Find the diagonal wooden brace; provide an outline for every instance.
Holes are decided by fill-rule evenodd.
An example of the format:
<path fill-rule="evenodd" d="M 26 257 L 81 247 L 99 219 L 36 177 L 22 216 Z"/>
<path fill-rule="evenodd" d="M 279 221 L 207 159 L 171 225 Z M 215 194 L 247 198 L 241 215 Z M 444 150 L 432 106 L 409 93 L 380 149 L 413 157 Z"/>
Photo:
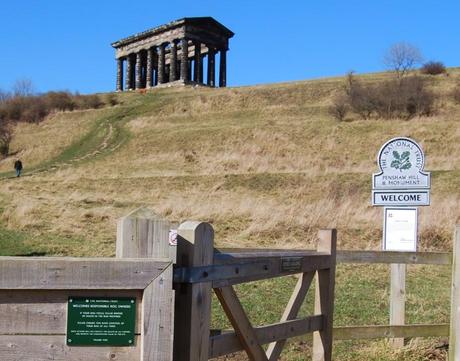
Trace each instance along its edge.
<path fill-rule="evenodd" d="M 254 330 L 232 286 L 227 286 L 229 287 L 215 288 L 214 290 L 224 310 L 234 329 L 237 336 L 248 355 L 249 359 L 253 361 L 268 361 L 268 359 L 258 340 Z"/>
<path fill-rule="evenodd" d="M 315 272 L 310 272 L 308 273 L 303 273 L 300 277 L 292 294 L 288 304 L 286 308 L 280 321 L 282 322 L 295 319 L 296 318 L 309 289 L 315 274 Z M 286 339 L 271 343 L 268 348 L 266 353 L 267 357 L 270 361 L 274 361 L 278 359 L 281 353 L 286 342 Z"/>

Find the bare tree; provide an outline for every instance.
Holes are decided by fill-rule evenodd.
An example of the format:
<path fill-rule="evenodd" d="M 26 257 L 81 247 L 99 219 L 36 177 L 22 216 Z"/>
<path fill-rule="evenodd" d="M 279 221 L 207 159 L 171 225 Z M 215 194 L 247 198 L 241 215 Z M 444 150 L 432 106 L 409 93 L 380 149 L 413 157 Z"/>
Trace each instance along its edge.
<path fill-rule="evenodd" d="M 12 138 L 13 133 L 12 132 L 12 128 L 10 123 L 3 119 L 0 119 L 0 154 L 3 156 L 7 156 L 9 153 L 9 149 Z"/>
<path fill-rule="evenodd" d="M 384 57 L 384 61 L 385 65 L 395 72 L 399 79 L 405 76 L 409 71 L 413 69 L 415 65 L 421 63 L 423 59 L 422 55 L 419 49 L 413 45 L 405 42 L 400 42 L 391 46 L 387 51 Z"/>
<path fill-rule="evenodd" d="M 34 94 L 35 92 L 34 86 L 31 80 L 26 78 L 22 78 L 24 79 L 17 79 L 12 88 L 14 96 L 30 96 Z"/>
<path fill-rule="evenodd" d="M 11 94 L 5 91 L 3 91 L 0 87 L 0 104 L 4 103 L 6 101 L 11 98 Z"/>

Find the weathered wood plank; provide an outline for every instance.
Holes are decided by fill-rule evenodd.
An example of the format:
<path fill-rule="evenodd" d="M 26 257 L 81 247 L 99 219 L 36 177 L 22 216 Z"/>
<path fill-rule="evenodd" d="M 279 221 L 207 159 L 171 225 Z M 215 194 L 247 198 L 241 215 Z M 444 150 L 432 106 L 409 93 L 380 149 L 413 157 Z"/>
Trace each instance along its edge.
<path fill-rule="evenodd" d="M 0 336 L 0 350 L 1 360 L 8 361 L 47 361 L 51 360 L 56 361 L 138 361 L 140 357 L 139 337 L 136 337 L 135 346 L 131 347 L 69 347 L 65 345 L 65 336 L 53 335 L 55 336 Z"/>
<path fill-rule="evenodd" d="M 67 304 L 69 296 L 78 297 L 135 297 L 137 300 L 136 311 L 136 333 L 139 334 L 141 329 L 141 321 L 142 291 L 130 290 L 108 291 L 80 290 L 64 291 L 55 290 L 51 291 L 47 290 L 17 290 L 15 291 L 4 291 L 0 292 L 0 335 L 29 334 L 27 335 L 40 334 L 65 334 L 66 330 Z"/>
<path fill-rule="evenodd" d="M 418 325 L 389 326 L 383 325 L 361 326 L 335 327 L 333 334 L 334 340 L 370 339 L 381 338 L 400 338 L 423 337 L 445 337 L 449 335 L 449 324 L 422 324 Z"/>
<path fill-rule="evenodd" d="M 140 208 L 135 210 L 126 216 L 118 220 L 117 225 L 117 231 L 116 258 L 169 258 L 169 246 L 168 237 L 170 226 L 169 222 L 148 208 Z"/>
<path fill-rule="evenodd" d="M 209 346 L 211 307 L 211 282 L 206 283 L 188 284 L 180 284 L 176 290 L 175 296 L 174 351 L 174 361 L 207 361 Z M 212 226 L 207 223 L 193 222 L 188 221 L 182 224 L 178 227 L 177 264 L 180 267 L 190 267 L 211 265 L 213 261 L 214 249 L 214 232 Z"/>
<path fill-rule="evenodd" d="M 381 251 L 341 250 L 337 250 L 337 263 L 385 263 L 389 264 L 394 263 L 417 264 L 431 264 L 448 265 L 452 264 L 452 254 L 449 252 L 401 252 Z M 215 254 L 216 264 L 237 263 L 239 258 L 248 258 L 257 256 L 260 253 L 262 257 L 285 256 L 308 256 L 316 254 L 314 250 L 296 250 L 266 249 L 262 250 L 241 248 L 238 249 L 230 248 L 217 249 Z"/>
<path fill-rule="evenodd" d="M 172 315 L 173 309 L 172 276 L 172 264 L 144 290 L 144 294 L 142 311 L 143 327 L 142 348 L 143 360 L 161 361 L 172 360 L 173 334 L 173 319 Z"/>
<path fill-rule="evenodd" d="M 383 263 L 390 264 L 394 263 L 405 264 L 426 264 L 449 265 L 452 263 L 452 257 L 451 253 L 443 252 L 413 252 L 371 251 L 340 250 L 339 250 L 337 253 L 337 263 L 371 263 L 369 264 L 378 263 Z"/>
<path fill-rule="evenodd" d="M 143 300 L 141 312 L 142 318 L 141 361 L 172 361 L 173 311 L 174 294 L 172 288 L 172 261 L 150 285 L 145 288 L 143 294 Z M 170 225 L 169 221 L 163 218 L 148 208 L 139 208 L 119 220 L 117 224 L 117 257 L 122 259 L 132 257 L 149 259 L 170 258 L 169 233 Z"/>
<path fill-rule="evenodd" d="M 261 344 L 265 344 L 306 334 L 321 329 L 323 322 L 323 317 L 320 315 L 316 315 L 301 319 L 292 320 L 284 322 L 268 325 L 255 327 L 254 329 L 258 340 Z M 209 352 L 209 358 L 219 357 L 227 354 L 243 350 L 243 348 L 235 332 L 227 332 L 211 337 Z"/>
<path fill-rule="evenodd" d="M 406 264 L 391 264 L 391 269 L 390 276 L 391 280 L 390 285 L 390 325 L 395 326 L 404 325 L 405 321 L 405 317 L 406 281 Z M 395 348 L 399 348 L 404 346 L 404 338 L 395 338 L 390 340 L 391 345 Z"/>
<path fill-rule="evenodd" d="M 241 263 L 233 264 L 225 264 L 220 270 L 219 265 L 210 272 L 207 272 L 207 276 L 212 282 L 212 288 L 220 288 L 242 283 L 250 282 L 265 279 L 285 276 L 293 274 L 313 272 L 319 269 L 327 269 L 331 266 L 330 256 L 322 254 L 313 255 L 298 257 L 294 257 L 299 259 L 300 263 L 298 268 L 288 269 L 283 269 L 283 261 L 291 257 L 268 257 L 262 260 L 255 256 L 250 258 L 239 259 Z"/>
<path fill-rule="evenodd" d="M 316 272 L 311 272 L 309 273 L 305 273 L 300 276 L 298 281 L 289 301 L 283 314 L 281 318 L 280 322 L 296 319 L 299 311 L 304 301 L 314 276 Z M 276 361 L 279 357 L 286 342 L 286 338 L 272 343 L 268 347 L 266 354 L 270 361 Z"/>
<path fill-rule="evenodd" d="M 460 225 L 457 225 L 455 229 L 453 244 L 453 254 L 452 277 L 451 302 L 450 332 L 449 349 L 449 360 L 460 360 L 460 349 L 458 332 L 460 332 Z"/>
<path fill-rule="evenodd" d="M 17 257 L 0 257 L 0 289 L 6 290 L 35 289 L 102 289 L 145 289 L 171 262 L 165 259 L 160 260 L 138 259 L 85 258 L 81 259 L 75 258 L 39 258 Z"/>
<path fill-rule="evenodd" d="M 331 261 L 331 265 L 329 269 L 317 271 L 317 275 L 315 293 L 315 314 L 322 314 L 324 322 L 322 329 L 313 333 L 313 340 L 312 361 L 332 361 L 333 334 L 332 336 L 333 328 L 334 294 L 335 286 L 335 268 L 336 254 L 337 232 L 334 228 L 328 230 L 320 230 L 318 236 L 319 237 L 318 248 L 318 252 L 326 252 L 330 254 Z"/>
<path fill-rule="evenodd" d="M 267 357 L 247 316 L 233 288 L 231 287 L 218 288 L 214 289 L 215 292 L 226 314 L 232 325 L 239 340 L 251 361 L 268 361 Z"/>

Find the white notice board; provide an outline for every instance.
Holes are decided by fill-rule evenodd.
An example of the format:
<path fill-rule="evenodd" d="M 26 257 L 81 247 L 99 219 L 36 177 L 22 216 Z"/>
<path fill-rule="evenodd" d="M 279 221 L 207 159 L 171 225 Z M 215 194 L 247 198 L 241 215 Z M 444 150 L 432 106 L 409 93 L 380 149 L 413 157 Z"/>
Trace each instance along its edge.
<path fill-rule="evenodd" d="M 383 250 L 390 251 L 401 251 L 416 252 L 417 248 L 417 238 L 418 212 L 417 208 L 397 208 L 385 207 L 384 212 L 384 227 Z"/>

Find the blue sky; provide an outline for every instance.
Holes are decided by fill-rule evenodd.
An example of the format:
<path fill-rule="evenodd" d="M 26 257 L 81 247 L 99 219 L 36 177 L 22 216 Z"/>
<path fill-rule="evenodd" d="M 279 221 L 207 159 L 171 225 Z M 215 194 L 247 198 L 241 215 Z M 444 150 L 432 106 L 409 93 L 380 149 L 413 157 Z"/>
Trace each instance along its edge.
<path fill-rule="evenodd" d="M 384 70 L 382 59 L 386 49 L 396 42 L 405 41 L 417 46 L 427 60 L 441 60 L 448 66 L 460 66 L 458 15 L 460 11 L 459 0 L 438 1 L 370 0 L 365 1 L 289 0 L 196 0 L 192 1 L 174 0 L 161 1 L 77 0 L 23 0 L 5 1 L 0 3 L 0 27 L 1 53 L 0 60 L 0 88 L 9 89 L 16 79 L 25 78 L 31 79 L 38 91 L 66 89 L 83 93 L 110 91 L 114 89 L 116 65 L 110 43 L 121 38 L 182 17 L 212 16 L 236 33 L 230 44 L 228 59 L 228 85 L 232 86 L 289 81 L 340 75 L 352 70 L 360 73 Z"/>

